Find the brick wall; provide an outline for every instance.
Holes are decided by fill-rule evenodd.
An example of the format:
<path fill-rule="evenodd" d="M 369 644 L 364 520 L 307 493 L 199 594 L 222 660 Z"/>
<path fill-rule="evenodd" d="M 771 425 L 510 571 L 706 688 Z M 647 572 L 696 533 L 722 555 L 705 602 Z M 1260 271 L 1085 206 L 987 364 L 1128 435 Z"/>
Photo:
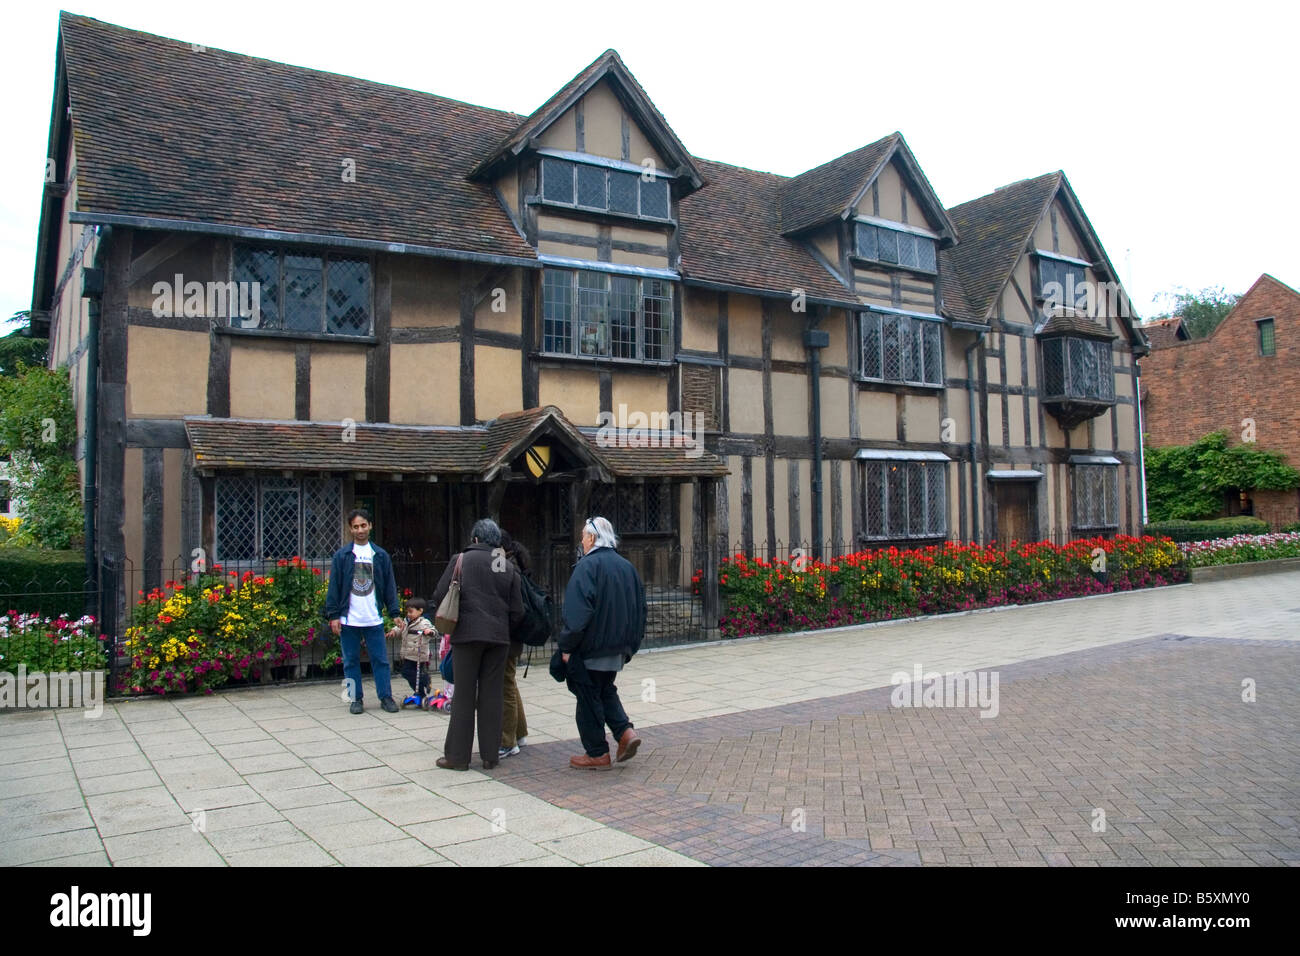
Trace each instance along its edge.
<path fill-rule="evenodd" d="M 1232 444 L 1242 441 L 1243 419 L 1254 418 L 1258 448 L 1285 454 L 1289 463 L 1300 468 L 1300 294 L 1267 275 L 1262 276 L 1209 338 L 1157 349 L 1141 361 L 1144 427 L 1152 446 L 1187 445 L 1215 430 L 1227 429 Z M 1256 319 L 1274 318 L 1276 355 L 1260 356 Z M 1288 520 L 1296 520 L 1293 492 Z"/>

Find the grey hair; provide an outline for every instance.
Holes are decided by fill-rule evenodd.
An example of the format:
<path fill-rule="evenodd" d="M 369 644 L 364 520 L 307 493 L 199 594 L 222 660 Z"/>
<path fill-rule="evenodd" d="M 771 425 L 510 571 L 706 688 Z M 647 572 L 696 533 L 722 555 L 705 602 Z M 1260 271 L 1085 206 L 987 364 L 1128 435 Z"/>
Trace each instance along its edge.
<path fill-rule="evenodd" d="M 471 541 L 475 541 L 498 548 L 501 544 L 501 529 L 495 522 L 487 518 L 482 518 L 475 522 L 471 531 Z"/>
<path fill-rule="evenodd" d="M 592 548 L 601 547 L 617 548 L 618 539 L 610 522 L 605 517 L 593 517 L 588 520 L 584 527 L 584 531 L 591 533 L 595 536 L 595 542 Z"/>

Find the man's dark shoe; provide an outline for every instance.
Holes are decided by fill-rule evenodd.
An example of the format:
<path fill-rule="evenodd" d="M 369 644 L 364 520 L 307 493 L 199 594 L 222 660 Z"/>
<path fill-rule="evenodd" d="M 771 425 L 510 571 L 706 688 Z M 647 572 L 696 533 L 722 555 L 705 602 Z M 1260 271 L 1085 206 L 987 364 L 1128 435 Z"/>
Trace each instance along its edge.
<path fill-rule="evenodd" d="M 351 702 L 349 710 L 352 715 L 362 714 L 364 709 L 362 700 L 356 699 Z"/>
<path fill-rule="evenodd" d="M 598 757 L 591 757 L 585 754 L 571 757 L 570 762 L 571 767 L 579 769 L 607 769 L 611 767 L 611 762 L 609 754 L 607 753 Z"/>
<path fill-rule="evenodd" d="M 485 760 L 481 763 L 484 770 L 489 770 L 494 769 L 499 766 L 499 759 L 495 759 L 491 760 Z"/>
<path fill-rule="evenodd" d="M 436 760 L 436 766 L 441 769 L 457 771 L 466 771 L 469 769 L 468 764 L 453 764 L 445 757 L 441 757 Z"/>
<path fill-rule="evenodd" d="M 393 697 L 385 697 L 381 699 L 381 707 L 385 712 L 394 713 L 398 712 L 399 708 Z"/>
<path fill-rule="evenodd" d="M 617 762 L 623 762 L 635 756 L 642 740 L 630 726 L 619 738 L 616 756 Z"/>

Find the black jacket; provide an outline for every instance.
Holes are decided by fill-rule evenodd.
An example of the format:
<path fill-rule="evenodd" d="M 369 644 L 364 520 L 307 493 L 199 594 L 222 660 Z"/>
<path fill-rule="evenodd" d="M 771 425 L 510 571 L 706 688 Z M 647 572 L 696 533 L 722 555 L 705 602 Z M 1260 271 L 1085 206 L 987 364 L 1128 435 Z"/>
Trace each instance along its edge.
<path fill-rule="evenodd" d="M 458 622 L 450 637 L 451 645 L 476 642 L 509 644 L 511 632 L 524 615 L 519 570 L 501 553 L 495 557 L 491 545 L 477 543 L 469 546 L 462 554 L 461 585 Z M 431 606 L 435 613 L 448 591 L 457 559 L 453 556 L 436 589 Z M 495 561 L 501 570 L 492 570 Z"/>
<path fill-rule="evenodd" d="M 563 627 L 556 643 L 564 653 L 576 653 L 584 659 L 622 652 L 626 660 L 637 652 L 644 636 L 647 614 L 644 587 L 636 569 L 613 548 L 594 548 L 579 561 L 573 570 L 566 589 L 563 610 Z"/>

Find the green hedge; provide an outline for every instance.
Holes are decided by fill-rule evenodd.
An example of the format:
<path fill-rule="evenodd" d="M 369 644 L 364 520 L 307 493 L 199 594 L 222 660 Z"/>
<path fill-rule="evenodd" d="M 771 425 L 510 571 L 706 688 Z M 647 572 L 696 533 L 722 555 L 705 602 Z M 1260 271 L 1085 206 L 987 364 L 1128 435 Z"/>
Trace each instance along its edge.
<path fill-rule="evenodd" d="M 1300 522 L 1292 522 L 1281 527 L 1280 532 L 1285 533 L 1295 533 L 1300 532 Z"/>
<path fill-rule="evenodd" d="M 84 553 L 79 551 L 63 551 L 5 547 L 0 549 L 0 615 L 12 610 L 54 616 L 62 613 L 77 618 L 85 612 L 86 569 Z"/>
<path fill-rule="evenodd" d="M 1228 538 L 1243 534 L 1248 535 L 1267 534 L 1270 530 L 1267 522 L 1257 518 L 1245 516 L 1203 520 L 1173 520 L 1150 523 L 1144 527 L 1144 534 L 1158 537 L 1163 536 L 1168 537 L 1177 542 L 1187 542 Z"/>

